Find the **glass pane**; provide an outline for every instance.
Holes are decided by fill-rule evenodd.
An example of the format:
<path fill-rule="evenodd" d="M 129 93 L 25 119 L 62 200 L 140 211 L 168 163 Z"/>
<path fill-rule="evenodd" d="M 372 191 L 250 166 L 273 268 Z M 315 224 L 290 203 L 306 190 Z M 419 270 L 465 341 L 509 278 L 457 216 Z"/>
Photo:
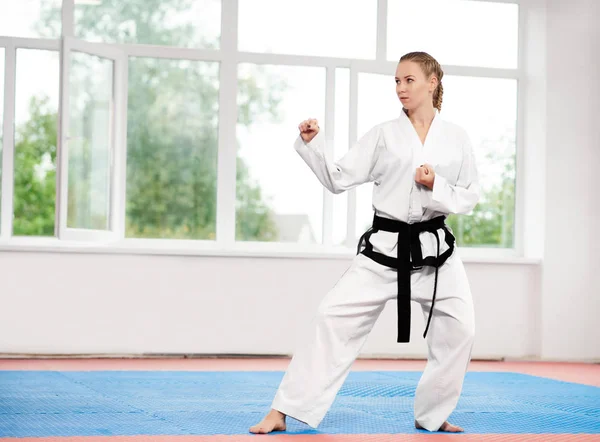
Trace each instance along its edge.
<path fill-rule="evenodd" d="M 457 77 L 444 77 L 444 99 L 441 115 L 465 128 L 472 139 L 479 171 L 482 190 L 482 197 L 471 216 L 450 216 L 449 223 L 454 230 L 459 246 L 493 246 L 510 248 L 514 246 L 516 150 L 517 100 L 517 81 L 512 79 Z"/>
<path fill-rule="evenodd" d="M 111 132 L 113 109 L 113 61 L 95 56 L 72 51 L 69 84 L 68 166 L 68 194 L 67 227 L 87 229 L 109 230 L 110 187 L 111 167 L 110 168 Z"/>
<path fill-rule="evenodd" d="M 518 55 L 518 4 L 483 2 L 468 0 L 422 0 L 418 1 L 400 0 L 388 0 L 388 59 L 396 61 L 405 53 L 420 50 L 428 52 L 442 64 L 504 68 L 516 68 Z"/>
<path fill-rule="evenodd" d="M 56 184 L 56 174 L 57 119 L 59 95 L 59 53 L 54 51 L 18 49 L 16 56 L 16 83 L 14 185 L 14 206 L 13 235 L 54 236 Z"/>
<path fill-rule="evenodd" d="M 490 246 L 513 247 L 514 241 L 515 178 L 517 102 L 517 81 L 512 79 L 503 79 L 444 76 L 444 93 L 441 117 L 462 126 L 468 132 L 473 144 L 479 171 L 482 190 L 482 198 L 472 214 L 467 216 L 450 216 L 448 222 L 453 229 L 460 246 Z M 395 94 L 394 80 L 392 76 L 369 74 L 359 74 L 359 134 L 363 133 L 376 124 L 397 117 L 402 109 Z M 361 234 L 371 222 L 371 197 L 372 185 L 360 187 L 357 196 L 357 234 Z"/>
<path fill-rule="evenodd" d="M 50 38 L 59 38 L 61 34 L 61 0 L 0 0 L 0 36 L 24 37 L 37 38 L 41 37 Z"/>
<path fill-rule="evenodd" d="M 306 0 L 300 3 L 277 0 L 239 0 L 239 22 L 238 45 L 240 51 L 267 53 L 279 53 L 299 55 L 326 56 L 348 58 L 374 59 L 376 54 L 377 0 L 362 0 L 358 2 L 349 2 L 345 0 Z"/>
<path fill-rule="evenodd" d="M 395 91 L 394 75 L 371 74 L 361 73 L 358 77 L 358 134 L 359 138 L 374 126 L 378 124 L 398 117 L 401 110 L 401 105 Z M 356 240 L 372 225 L 373 218 L 372 199 L 373 183 L 368 183 L 358 187 L 357 192 L 357 203 Z"/>
<path fill-rule="evenodd" d="M 131 237 L 148 238 L 215 239 L 218 131 L 219 63 L 145 58 L 131 58 L 129 66 L 126 236 Z"/>
<path fill-rule="evenodd" d="M 349 137 L 349 88 L 350 78 L 349 69 L 345 68 L 337 68 L 335 72 L 335 123 L 334 146 L 334 159 L 339 159 L 347 153 L 349 145 L 348 141 Z M 334 245 L 343 245 L 346 239 L 347 233 L 347 228 L 348 192 L 344 192 L 333 196 L 333 236 L 332 240 Z"/>
<path fill-rule="evenodd" d="M 237 133 L 240 147 L 238 152 L 237 175 L 236 240 L 243 240 L 318 243 L 322 242 L 323 187 L 306 164 L 293 149 L 293 144 L 298 134 L 298 123 L 309 118 L 317 118 L 323 125 L 325 101 L 325 69 L 312 67 L 261 66 L 241 64 L 238 71 L 238 103 L 239 109 Z"/>
<path fill-rule="evenodd" d="M 221 29 L 221 0 L 215 0 L 83 0 L 75 0 L 75 36 L 91 41 L 146 44 L 201 48 L 218 48 Z"/>

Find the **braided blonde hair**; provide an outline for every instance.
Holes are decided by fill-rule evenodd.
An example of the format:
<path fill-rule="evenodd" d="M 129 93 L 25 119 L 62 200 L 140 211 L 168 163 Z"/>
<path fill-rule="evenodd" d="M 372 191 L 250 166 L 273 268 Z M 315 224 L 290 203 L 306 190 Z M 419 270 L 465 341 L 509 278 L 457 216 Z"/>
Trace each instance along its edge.
<path fill-rule="evenodd" d="M 443 99 L 443 91 L 442 78 L 444 74 L 439 63 L 432 56 L 425 52 L 411 52 L 404 55 L 400 58 L 400 62 L 405 61 L 412 61 L 418 63 L 427 77 L 431 76 L 432 74 L 436 76 L 438 80 L 438 84 L 433 94 L 433 106 L 441 112 L 441 108 Z"/>

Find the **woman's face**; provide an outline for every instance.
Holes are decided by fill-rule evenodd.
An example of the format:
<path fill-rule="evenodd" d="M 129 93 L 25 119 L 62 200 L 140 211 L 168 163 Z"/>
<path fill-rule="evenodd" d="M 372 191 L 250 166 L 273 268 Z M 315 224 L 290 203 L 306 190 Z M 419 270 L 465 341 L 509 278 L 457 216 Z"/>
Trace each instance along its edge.
<path fill-rule="evenodd" d="M 433 76 L 427 78 L 418 63 L 411 61 L 403 61 L 398 64 L 395 75 L 396 87 L 396 92 L 404 108 L 408 110 L 416 109 L 428 101 L 432 104 L 432 95 L 437 85 L 437 78 Z"/>

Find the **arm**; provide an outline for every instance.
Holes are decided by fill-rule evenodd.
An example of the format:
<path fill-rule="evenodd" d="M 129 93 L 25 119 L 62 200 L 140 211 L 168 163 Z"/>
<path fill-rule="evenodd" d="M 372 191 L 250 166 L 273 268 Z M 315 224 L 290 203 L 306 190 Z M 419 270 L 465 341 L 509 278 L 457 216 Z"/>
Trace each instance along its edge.
<path fill-rule="evenodd" d="M 461 167 L 456 185 L 451 185 L 442 175 L 435 174 L 434 182 L 432 191 L 427 192 L 429 197 L 424 205 L 425 208 L 439 212 L 451 214 L 466 214 L 472 211 L 479 200 L 480 193 L 478 177 L 478 173 L 471 143 L 466 134 L 463 146 L 463 157 Z"/>
<path fill-rule="evenodd" d="M 340 160 L 334 162 L 328 161 L 324 154 L 324 135 L 319 133 L 309 143 L 305 143 L 299 135 L 294 145 L 295 149 L 315 174 L 321 183 L 331 192 L 337 194 L 350 189 L 360 184 L 374 180 L 372 174 L 379 150 L 382 146 L 379 129 L 375 127 L 365 134 Z"/>

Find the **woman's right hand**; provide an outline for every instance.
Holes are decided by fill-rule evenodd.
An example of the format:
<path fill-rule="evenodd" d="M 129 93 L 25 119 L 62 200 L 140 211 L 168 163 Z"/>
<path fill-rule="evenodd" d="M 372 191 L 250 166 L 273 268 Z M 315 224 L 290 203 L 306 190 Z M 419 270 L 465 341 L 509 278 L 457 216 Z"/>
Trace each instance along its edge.
<path fill-rule="evenodd" d="M 305 143 L 309 143 L 319 132 L 320 128 L 316 119 L 309 119 L 304 121 L 298 126 L 300 133 L 301 137 Z"/>

